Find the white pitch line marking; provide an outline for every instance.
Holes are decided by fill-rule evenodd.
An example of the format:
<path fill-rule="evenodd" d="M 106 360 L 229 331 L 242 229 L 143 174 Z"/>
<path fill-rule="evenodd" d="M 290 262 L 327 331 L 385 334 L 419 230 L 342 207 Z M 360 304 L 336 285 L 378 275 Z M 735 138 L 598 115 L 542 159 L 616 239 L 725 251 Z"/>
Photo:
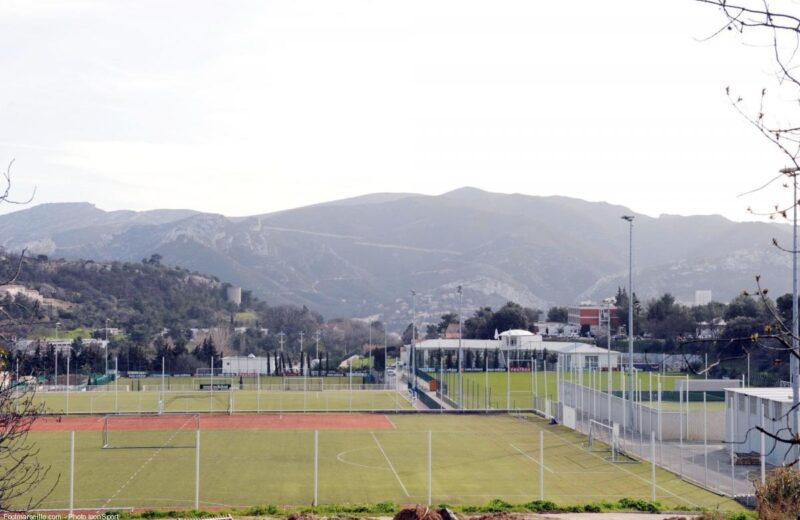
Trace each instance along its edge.
<path fill-rule="evenodd" d="M 373 431 L 371 434 L 376 443 L 376 444 L 383 455 L 393 473 L 401 487 L 406 496 L 409 497 L 411 496 L 399 476 L 393 465 Z"/>
<path fill-rule="evenodd" d="M 509 445 L 521 454 L 538 465 L 542 465 L 544 469 L 552 473 L 556 473 L 546 465 L 541 463 L 541 462 L 513 444 L 509 442 Z"/>
<path fill-rule="evenodd" d="M 340 453 L 336 457 L 338 461 L 352 466 L 359 467 L 371 470 L 388 471 L 388 468 L 383 467 L 373 466 L 362 464 L 350 461 L 345 459 L 344 456 L 354 452 L 363 451 L 370 448 L 359 448 L 351 450 L 344 451 Z"/>

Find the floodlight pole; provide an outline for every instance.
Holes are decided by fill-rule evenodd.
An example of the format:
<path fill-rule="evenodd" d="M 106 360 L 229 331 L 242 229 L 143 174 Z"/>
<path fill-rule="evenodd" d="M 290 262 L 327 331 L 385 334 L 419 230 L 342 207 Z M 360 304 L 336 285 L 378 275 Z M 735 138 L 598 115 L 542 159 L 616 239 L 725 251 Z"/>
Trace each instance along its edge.
<path fill-rule="evenodd" d="M 69 408 L 70 386 L 70 366 L 71 350 L 71 346 L 67 353 L 67 373 L 66 396 L 66 415 L 69 415 Z"/>
<path fill-rule="evenodd" d="M 634 372 L 633 355 L 634 351 L 633 328 L 633 280 L 632 276 L 633 264 L 633 224 L 634 216 L 630 215 L 620 217 L 629 223 L 629 270 L 628 293 L 628 329 L 629 373 L 629 408 L 632 423 L 635 423 L 634 402 L 634 394 L 635 390 L 634 381 Z"/>
<path fill-rule="evenodd" d="M 108 328 L 109 320 L 107 317 L 105 320 L 105 327 L 104 331 L 105 337 L 105 373 L 107 376 L 108 372 Z"/>
<path fill-rule="evenodd" d="M 459 332 L 458 355 L 458 376 L 459 398 L 459 407 L 463 409 L 464 408 L 463 399 L 463 365 L 462 332 L 462 328 L 463 316 L 462 312 L 463 308 L 463 290 L 460 284 L 457 289 L 459 297 L 459 308 L 458 312 L 459 318 Z"/>
<path fill-rule="evenodd" d="M 793 185 L 793 236 L 792 259 L 792 354 L 790 358 L 790 380 L 792 388 L 792 400 L 793 398 L 791 429 L 794 435 L 800 435 L 800 398 L 800 362 L 798 358 L 800 351 L 798 344 L 799 325 L 798 318 L 798 261 L 797 257 L 798 249 L 798 216 L 797 212 L 798 200 L 798 193 L 797 176 L 800 171 L 799 167 L 783 168 L 780 172 L 791 177 Z M 795 459 L 800 462 L 800 448 L 795 447 Z"/>
<path fill-rule="evenodd" d="M 608 409 L 608 422 L 610 426 L 612 423 L 612 378 L 611 353 L 611 331 L 612 327 L 611 302 L 612 298 L 608 298 L 605 300 L 607 308 L 607 323 L 608 327 L 607 344 L 607 387 L 608 393 L 607 397 Z"/>

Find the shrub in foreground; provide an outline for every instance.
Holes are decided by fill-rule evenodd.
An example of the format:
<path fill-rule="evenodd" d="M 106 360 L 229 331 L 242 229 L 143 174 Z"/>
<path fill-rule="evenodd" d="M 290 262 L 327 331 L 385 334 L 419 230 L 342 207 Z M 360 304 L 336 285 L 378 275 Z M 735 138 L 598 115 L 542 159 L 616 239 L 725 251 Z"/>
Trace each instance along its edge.
<path fill-rule="evenodd" d="M 755 482 L 756 506 L 760 520 L 775 520 L 794 519 L 800 517 L 800 473 L 796 467 L 779 467 L 768 472 L 764 484 L 759 481 Z"/>

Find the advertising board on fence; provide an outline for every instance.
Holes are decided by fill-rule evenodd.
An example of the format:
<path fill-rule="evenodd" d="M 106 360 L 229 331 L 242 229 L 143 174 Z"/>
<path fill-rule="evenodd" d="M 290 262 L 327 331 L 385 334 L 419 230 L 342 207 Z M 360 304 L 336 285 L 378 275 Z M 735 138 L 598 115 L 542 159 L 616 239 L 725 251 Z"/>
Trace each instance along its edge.
<path fill-rule="evenodd" d="M 230 390 L 232 385 L 229 383 L 215 383 L 213 384 L 200 384 L 199 386 L 200 390 Z"/>

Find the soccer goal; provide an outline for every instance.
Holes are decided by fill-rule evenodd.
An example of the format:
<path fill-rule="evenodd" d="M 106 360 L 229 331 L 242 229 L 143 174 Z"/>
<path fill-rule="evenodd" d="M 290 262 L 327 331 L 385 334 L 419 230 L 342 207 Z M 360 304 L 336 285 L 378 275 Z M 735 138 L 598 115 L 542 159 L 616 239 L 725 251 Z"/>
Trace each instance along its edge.
<path fill-rule="evenodd" d="M 172 448 L 195 448 L 197 435 L 200 427 L 200 414 L 112 414 L 104 416 L 102 434 L 102 449 L 124 449 L 147 448 L 151 449 Z"/>
<path fill-rule="evenodd" d="M 620 460 L 621 448 L 619 438 L 619 427 L 617 424 L 609 425 L 592 419 L 589 424 L 588 445 L 589 450 L 595 452 L 601 452 L 609 454 L 609 460 L 616 462 Z"/>
<path fill-rule="evenodd" d="M 215 392 L 222 391 L 230 391 L 234 386 L 234 381 L 232 377 L 226 376 L 219 376 L 216 375 L 212 376 L 197 376 L 192 379 L 192 390 L 211 391 Z"/>

